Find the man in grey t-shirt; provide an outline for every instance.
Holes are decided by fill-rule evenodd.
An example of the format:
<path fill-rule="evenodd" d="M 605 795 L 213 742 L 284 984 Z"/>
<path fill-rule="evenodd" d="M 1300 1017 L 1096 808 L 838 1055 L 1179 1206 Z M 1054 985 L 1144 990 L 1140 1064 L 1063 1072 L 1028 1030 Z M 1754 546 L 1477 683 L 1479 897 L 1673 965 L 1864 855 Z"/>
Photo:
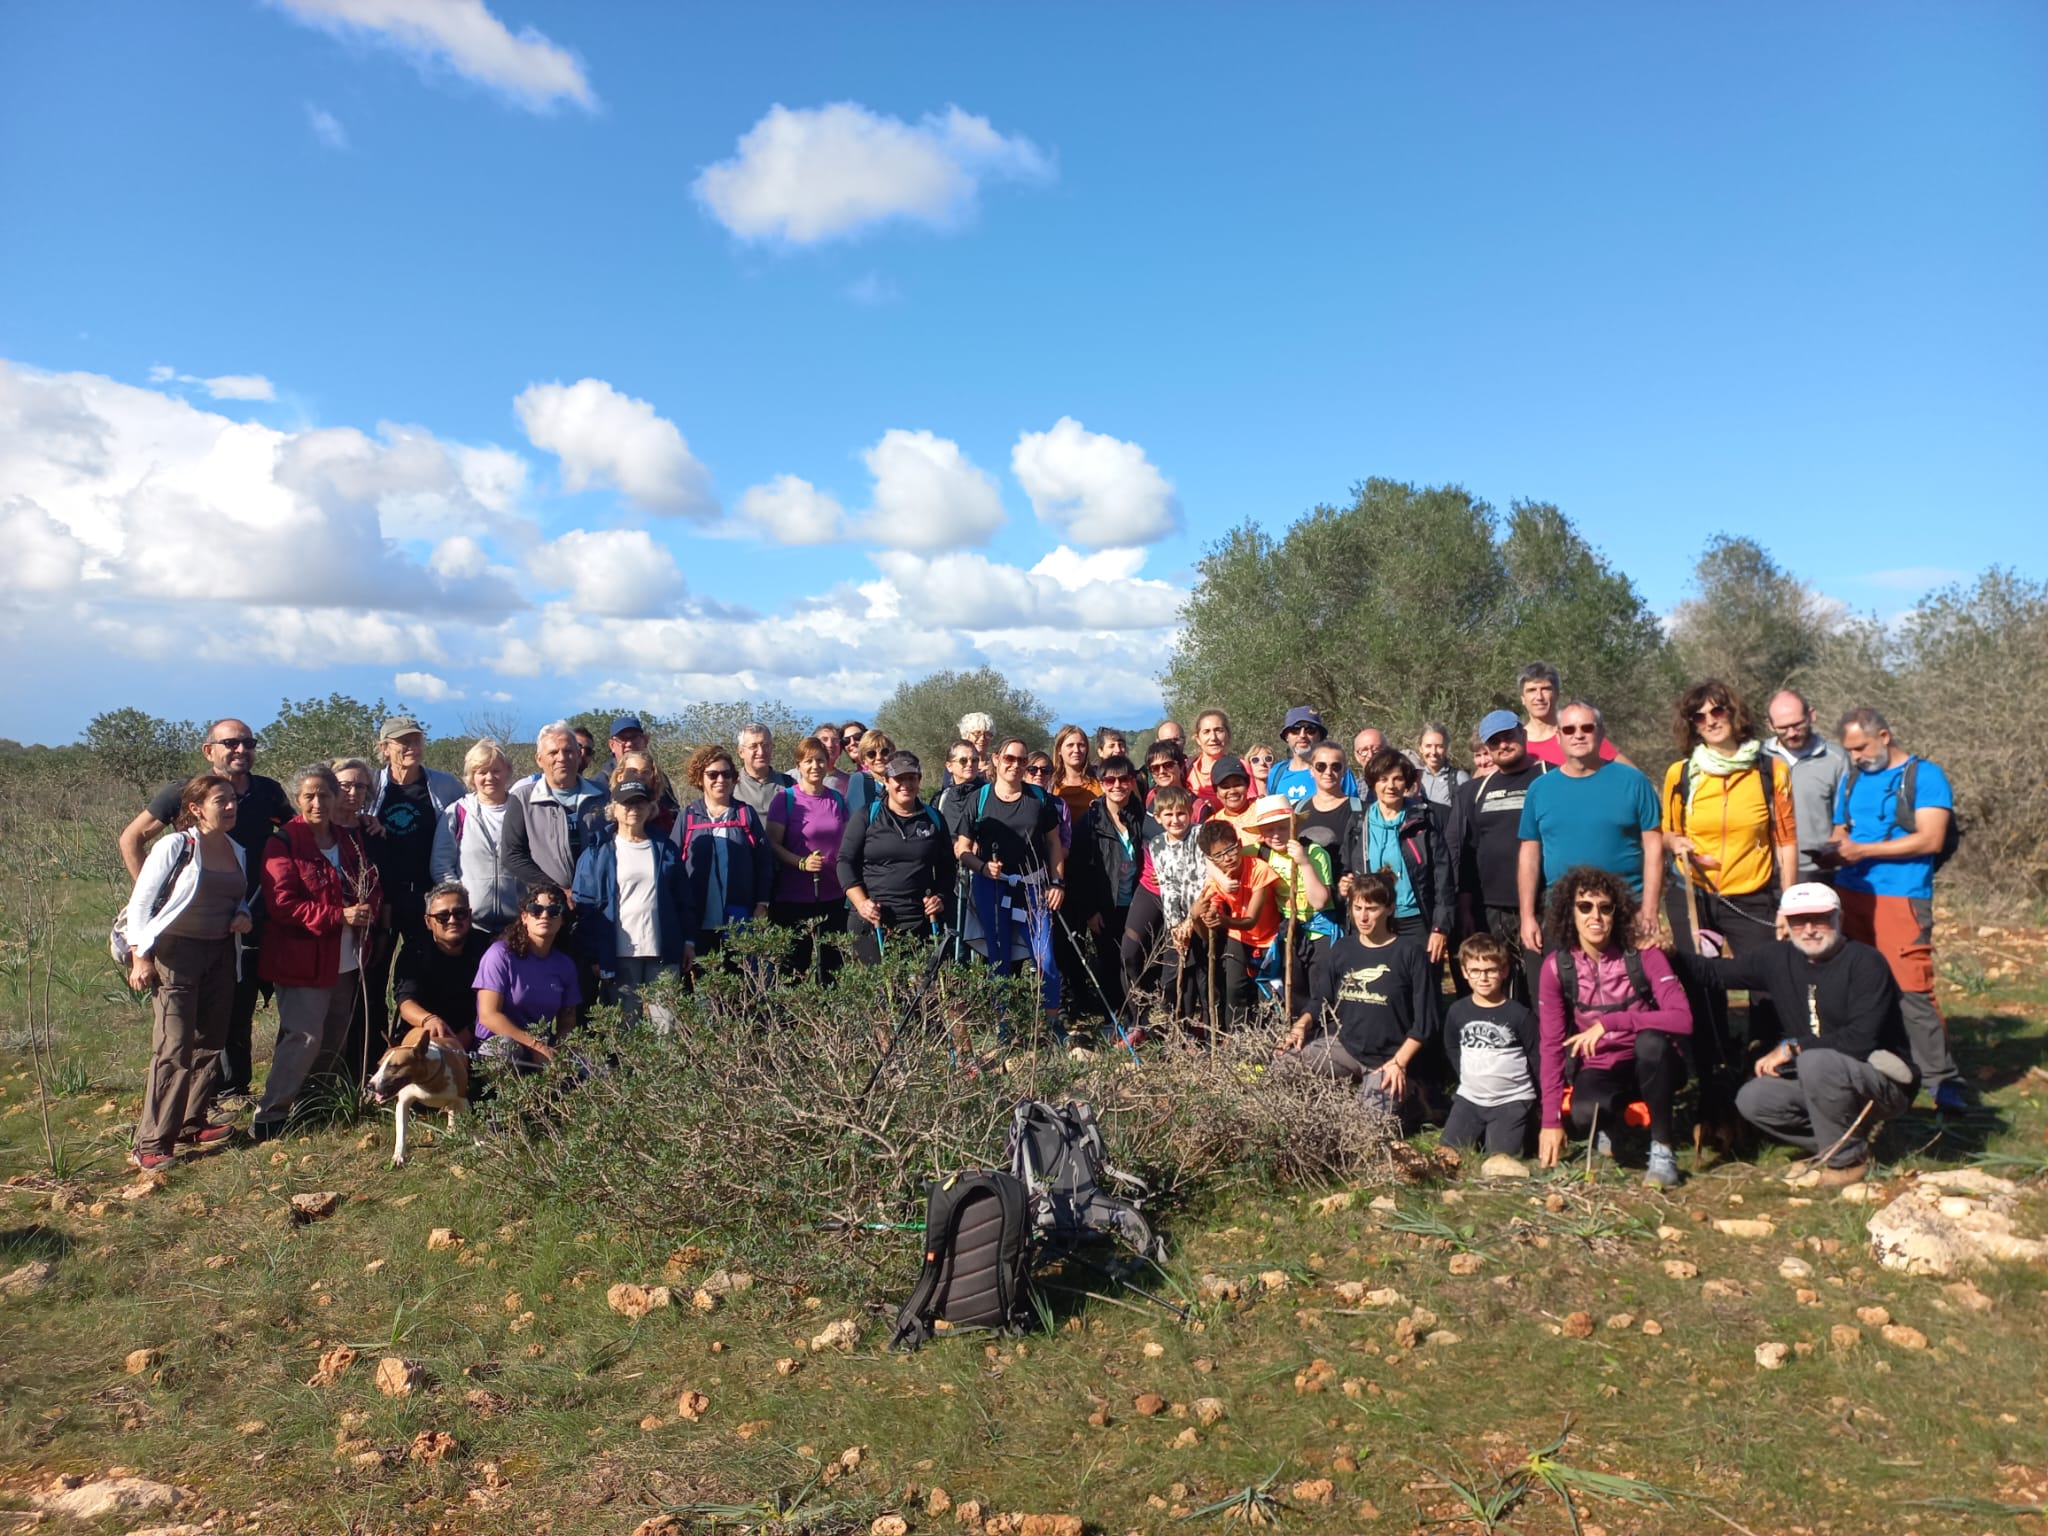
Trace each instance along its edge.
<path fill-rule="evenodd" d="M 737 733 L 736 743 L 739 759 L 739 773 L 735 793 L 738 798 L 752 807 L 765 819 L 776 794 L 795 783 L 790 775 L 776 771 L 772 762 L 773 747 L 772 732 L 765 724 L 755 721 L 743 725 Z"/>
<path fill-rule="evenodd" d="M 1809 851 L 1827 843 L 1833 830 L 1835 791 L 1848 765 L 1847 755 L 1840 747 L 1813 729 L 1813 714 L 1809 702 L 1798 692 L 1787 689 L 1772 695 L 1766 712 L 1773 738 L 1764 750 L 1786 763 L 1792 789 L 1798 848 L 1798 881 L 1833 884 L 1833 872 L 1816 867 Z"/>

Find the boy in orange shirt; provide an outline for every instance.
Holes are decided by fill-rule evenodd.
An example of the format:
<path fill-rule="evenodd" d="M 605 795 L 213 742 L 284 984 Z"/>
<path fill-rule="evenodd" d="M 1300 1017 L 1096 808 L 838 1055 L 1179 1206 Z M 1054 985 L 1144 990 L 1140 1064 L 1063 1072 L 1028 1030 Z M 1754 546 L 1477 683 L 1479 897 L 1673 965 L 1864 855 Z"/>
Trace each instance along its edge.
<path fill-rule="evenodd" d="M 1205 946 L 1216 945 L 1220 997 L 1211 1001 L 1222 1010 L 1219 1023 L 1248 1012 L 1254 1000 L 1254 978 L 1280 933 L 1279 878 L 1268 864 L 1246 856 L 1237 827 L 1223 820 L 1204 822 L 1197 835 L 1198 846 L 1208 863 L 1207 881 L 1192 917 Z M 1207 952 L 1201 957 L 1206 973 Z"/>

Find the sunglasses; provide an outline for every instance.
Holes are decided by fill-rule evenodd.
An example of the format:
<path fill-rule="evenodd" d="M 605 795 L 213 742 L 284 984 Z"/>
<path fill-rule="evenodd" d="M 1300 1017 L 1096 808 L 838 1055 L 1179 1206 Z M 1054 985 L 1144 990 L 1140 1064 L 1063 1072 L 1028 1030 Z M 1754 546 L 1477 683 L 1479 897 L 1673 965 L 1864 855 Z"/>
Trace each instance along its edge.
<path fill-rule="evenodd" d="M 1698 723 L 1716 720 L 1724 719 L 1729 715 L 1726 707 L 1716 704 L 1709 704 L 1693 712 L 1690 718 L 1694 722 Z"/>
<path fill-rule="evenodd" d="M 1006 754 L 999 759 L 1003 764 L 1013 766 L 1025 764 L 1026 760 L 1024 756 Z"/>
<path fill-rule="evenodd" d="M 258 744 L 257 738 L 250 736 L 237 736 L 225 738 L 218 738 L 208 744 L 231 749 L 241 749 L 254 750 Z"/>
<path fill-rule="evenodd" d="M 1049 765 L 1036 765 L 1026 767 L 1025 776 L 1036 777 L 1049 775 L 1052 771 Z"/>
<path fill-rule="evenodd" d="M 1136 785 L 1135 775 L 1113 774 L 1103 776 L 1100 781 L 1105 788 L 1131 786 Z"/>
<path fill-rule="evenodd" d="M 707 770 L 703 775 L 705 782 L 735 780 L 737 776 L 736 770 Z"/>
<path fill-rule="evenodd" d="M 559 904 L 529 903 L 521 909 L 528 915 L 545 920 L 559 919 L 565 916 L 566 909 Z"/>
<path fill-rule="evenodd" d="M 426 913 L 430 921 L 446 924 L 470 920 L 472 913 L 471 909 L 466 907 Z"/>
<path fill-rule="evenodd" d="M 1585 915 L 1601 915 L 1612 916 L 1616 910 L 1612 902 L 1582 900 L 1575 900 L 1574 905 L 1575 912 Z"/>
<path fill-rule="evenodd" d="M 1311 764 L 1312 771 L 1320 773 L 1332 773 L 1341 771 L 1343 767 L 1342 760 L 1329 760 Z"/>
<path fill-rule="evenodd" d="M 1560 725 L 1557 729 L 1559 734 L 1568 736 L 1591 735 L 1595 734 L 1598 728 L 1591 724 L 1576 724 L 1574 725 Z"/>

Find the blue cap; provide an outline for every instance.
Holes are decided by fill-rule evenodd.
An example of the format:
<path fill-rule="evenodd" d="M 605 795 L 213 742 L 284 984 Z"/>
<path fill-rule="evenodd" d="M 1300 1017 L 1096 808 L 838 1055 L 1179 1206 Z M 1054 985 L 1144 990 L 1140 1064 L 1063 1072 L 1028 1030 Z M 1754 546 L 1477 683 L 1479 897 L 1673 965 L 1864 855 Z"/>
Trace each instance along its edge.
<path fill-rule="evenodd" d="M 640 731 L 644 733 L 645 728 L 640 718 L 632 715 L 622 715 L 611 722 L 608 736 L 616 738 L 628 731 Z"/>
<path fill-rule="evenodd" d="M 1298 706 L 1289 710 L 1283 724 L 1283 736 L 1302 724 L 1313 726 L 1321 737 L 1327 737 L 1327 730 L 1318 711 L 1311 706 Z"/>
<path fill-rule="evenodd" d="M 1496 709 L 1483 717 L 1478 726 L 1478 736 L 1482 742 L 1488 742 L 1496 735 L 1521 728 L 1523 723 L 1513 711 L 1505 709 Z"/>

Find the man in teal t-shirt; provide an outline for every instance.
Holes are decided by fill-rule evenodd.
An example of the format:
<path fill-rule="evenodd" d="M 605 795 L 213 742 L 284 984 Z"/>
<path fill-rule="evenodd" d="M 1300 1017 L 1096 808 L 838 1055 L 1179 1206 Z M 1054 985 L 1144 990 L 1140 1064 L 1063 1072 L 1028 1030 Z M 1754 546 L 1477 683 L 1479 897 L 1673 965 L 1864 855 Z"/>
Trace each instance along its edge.
<path fill-rule="evenodd" d="M 1559 712 L 1558 735 L 1563 745 L 1564 767 L 1533 781 L 1526 791 L 1518 832 L 1522 843 L 1518 884 L 1524 945 L 1537 953 L 1543 948 L 1541 916 L 1536 907 L 1537 893 L 1573 867 L 1591 865 L 1619 875 L 1642 900 L 1636 939 L 1647 943 L 1654 935 L 1662 878 L 1661 812 L 1656 792 L 1644 774 L 1629 764 L 1603 759 L 1604 727 L 1597 709 L 1575 701 Z"/>

